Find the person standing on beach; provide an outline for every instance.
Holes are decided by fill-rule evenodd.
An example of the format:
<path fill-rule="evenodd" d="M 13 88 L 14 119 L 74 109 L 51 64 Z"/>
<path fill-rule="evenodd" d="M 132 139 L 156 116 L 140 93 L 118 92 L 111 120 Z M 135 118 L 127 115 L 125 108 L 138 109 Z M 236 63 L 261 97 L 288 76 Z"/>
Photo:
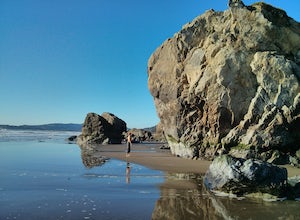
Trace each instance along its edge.
<path fill-rule="evenodd" d="M 131 133 L 128 133 L 127 140 L 127 148 L 126 157 L 129 157 L 130 155 L 131 148 L 132 142 L 132 140 Z"/>

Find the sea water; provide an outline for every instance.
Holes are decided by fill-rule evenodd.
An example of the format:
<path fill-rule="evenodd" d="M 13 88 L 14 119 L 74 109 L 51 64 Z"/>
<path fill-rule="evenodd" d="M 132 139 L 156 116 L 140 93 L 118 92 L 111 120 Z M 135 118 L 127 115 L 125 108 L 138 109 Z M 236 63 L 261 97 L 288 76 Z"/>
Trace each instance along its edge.
<path fill-rule="evenodd" d="M 81 150 L 77 145 L 64 143 L 64 138 L 70 134 L 53 135 L 53 132 L 43 132 L 30 132 L 12 131 L 13 136 L 5 135 L 5 140 L 0 141 L 0 219 L 96 219 L 151 219 L 155 203 L 159 196 L 159 184 L 164 181 L 164 172 L 151 170 L 139 165 L 127 163 L 123 161 L 110 159 L 98 166 L 88 168 L 82 163 Z M 33 137 L 37 133 L 37 138 Z"/>
<path fill-rule="evenodd" d="M 75 144 L 69 144 L 64 141 L 65 138 L 74 134 L 69 132 L 25 131 L 7 131 L 0 131 L 0 219 L 117 219 L 172 219 L 176 220 L 191 219 L 300 219 L 300 202 L 296 201 L 266 202 L 267 201 L 239 198 L 233 198 L 216 196 L 207 191 L 203 185 L 203 175 L 187 173 L 166 173 L 154 170 L 135 164 L 112 159 L 87 166 L 85 153 Z"/>

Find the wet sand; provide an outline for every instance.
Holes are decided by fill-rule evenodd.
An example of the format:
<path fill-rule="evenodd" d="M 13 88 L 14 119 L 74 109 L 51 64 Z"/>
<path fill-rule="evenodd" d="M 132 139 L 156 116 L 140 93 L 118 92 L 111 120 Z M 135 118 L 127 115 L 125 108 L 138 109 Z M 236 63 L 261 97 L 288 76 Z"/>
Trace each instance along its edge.
<path fill-rule="evenodd" d="M 134 163 L 142 165 L 152 169 L 164 171 L 168 172 L 185 173 L 196 173 L 205 174 L 211 162 L 202 160 L 192 160 L 176 157 L 171 154 L 169 150 L 162 150 L 159 148 L 163 145 L 161 144 L 144 143 L 146 144 L 133 144 L 131 153 L 127 158 L 125 152 L 126 146 L 125 144 L 119 145 L 108 145 L 98 146 L 96 154 L 110 158 L 113 158 Z"/>
<path fill-rule="evenodd" d="M 175 173 L 190 173 L 205 174 L 209 167 L 212 161 L 202 160 L 194 160 L 177 157 L 171 154 L 169 150 L 163 150 L 159 148 L 164 144 L 148 143 L 141 144 L 133 144 L 131 153 L 129 157 L 126 157 L 125 151 L 126 149 L 126 144 L 116 145 L 102 145 L 97 147 L 97 151 L 95 154 L 100 156 L 104 156 L 109 158 L 113 158 L 134 163 L 142 165 L 152 169 L 168 172 Z M 289 177 L 293 176 L 300 175 L 300 169 L 293 167 L 289 165 L 282 166 L 287 168 Z"/>

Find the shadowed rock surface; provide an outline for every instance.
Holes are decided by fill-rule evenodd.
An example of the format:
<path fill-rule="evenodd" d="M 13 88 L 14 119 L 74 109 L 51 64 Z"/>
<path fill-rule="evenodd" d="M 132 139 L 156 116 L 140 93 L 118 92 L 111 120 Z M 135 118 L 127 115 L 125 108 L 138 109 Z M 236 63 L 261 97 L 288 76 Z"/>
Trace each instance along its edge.
<path fill-rule="evenodd" d="M 269 163 L 253 159 L 246 160 L 241 158 L 236 158 L 226 155 L 222 155 L 222 156 L 215 158 L 205 176 L 205 184 L 210 190 L 219 191 L 230 193 L 242 196 L 252 193 L 256 193 L 267 194 L 271 195 L 275 197 L 286 197 L 287 183 L 287 169 L 278 167 Z"/>
<path fill-rule="evenodd" d="M 230 150 L 233 146 L 241 145 L 251 148 L 260 153 L 272 149 L 276 149 L 282 152 L 290 152 L 294 153 L 299 149 L 300 137 L 300 88 L 299 84 L 300 74 L 300 24 L 288 16 L 284 11 L 263 3 L 257 3 L 250 6 L 245 6 L 239 1 L 230 1 L 239 3 L 238 7 L 233 6 L 228 10 L 221 12 L 209 10 L 186 25 L 171 38 L 167 40 L 153 53 L 148 62 L 148 86 L 154 99 L 158 115 L 161 121 L 165 136 L 173 154 L 188 158 L 193 156 L 193 148 L 198 147 L 200 152 L 200 157 L 212 159 L 219 153 Z"/>

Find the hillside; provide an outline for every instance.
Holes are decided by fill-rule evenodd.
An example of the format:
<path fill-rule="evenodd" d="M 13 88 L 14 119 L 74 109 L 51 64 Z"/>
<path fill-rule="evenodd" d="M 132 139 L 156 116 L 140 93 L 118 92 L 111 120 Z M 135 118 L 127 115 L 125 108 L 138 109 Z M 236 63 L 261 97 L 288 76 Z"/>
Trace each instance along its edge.
<path fill-rule="evenodd" d="M 82 125 L 83 124 L 76 124 L 70 123 L 66 124 L 60 123 L 50 123 L 52 124 L 36 125 L 22 125 L 18 126 L 8 125 L 0 125 L 0 129 L 4 129 L 19 130 L 42 130 L 61 131 L 81 131 Z"/>

